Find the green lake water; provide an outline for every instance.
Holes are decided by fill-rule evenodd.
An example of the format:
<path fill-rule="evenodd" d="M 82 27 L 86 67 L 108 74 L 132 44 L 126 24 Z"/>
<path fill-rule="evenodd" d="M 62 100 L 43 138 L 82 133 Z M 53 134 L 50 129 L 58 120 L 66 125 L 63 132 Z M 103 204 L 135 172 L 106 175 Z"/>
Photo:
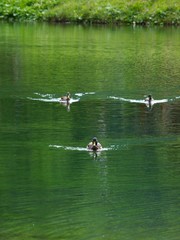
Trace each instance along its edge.
<path fill-rule="evenodd" d="M 151 27 L 147 28 L 139 27 L 83 26 L 39 24 L 1 23 L 0 28 L 0 211 L 0 240 L 31 240 L 35 239 L 52 240 L 179 240 L 180 209 L 179 200 L 180 164 L 180 107 L 180 28 Z M 86 146 L 95 135 L 104 148 L 101 152 L 95 153 L 86 151 Z M 68 91 L 71 93 L 72 101 L 68 106 L 59 102 L 59 98 Z M 155 101 L 150 108 L 144 101 L 144 96 L 151 93 Z"/>

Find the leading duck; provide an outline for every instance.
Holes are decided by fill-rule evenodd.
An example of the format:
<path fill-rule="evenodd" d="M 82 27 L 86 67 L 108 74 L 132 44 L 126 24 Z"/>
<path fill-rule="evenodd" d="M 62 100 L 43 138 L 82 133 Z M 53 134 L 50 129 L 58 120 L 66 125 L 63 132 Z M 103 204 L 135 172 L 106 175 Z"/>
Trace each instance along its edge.
<path fill-rule="evenodd" d="M 87 145 L 87 149 L 89 150 L 98 151 L 96 150 L 101 150 L 102 148 L 102 146 L 98 141 L 96 137 L 94 137 L 91 142 Z"/>
<path fill-rule="evenodd" d="M 69 102 L 71 97 L 69 92 L 67 92 L 66 96 L 62 96 L 60 99 L 60 101 L 64 101 Z"/>

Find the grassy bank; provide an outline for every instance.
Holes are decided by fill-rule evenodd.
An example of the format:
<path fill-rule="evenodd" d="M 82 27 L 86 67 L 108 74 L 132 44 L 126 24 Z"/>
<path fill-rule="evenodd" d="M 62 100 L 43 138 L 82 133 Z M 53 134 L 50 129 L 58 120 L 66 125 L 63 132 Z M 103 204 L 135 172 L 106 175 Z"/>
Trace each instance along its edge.
<path fill-rule="evenodd" d="M 8 20 L 33 21 L 37 20 L 61 22 L 71 22 L 94 23 L 107 23 L 130 24 L 134 23 L 139 24 L 151 24 L 180 25 L 180 4 L 179 0 L 1 0 L 0 5 L 0 18 Z"/>

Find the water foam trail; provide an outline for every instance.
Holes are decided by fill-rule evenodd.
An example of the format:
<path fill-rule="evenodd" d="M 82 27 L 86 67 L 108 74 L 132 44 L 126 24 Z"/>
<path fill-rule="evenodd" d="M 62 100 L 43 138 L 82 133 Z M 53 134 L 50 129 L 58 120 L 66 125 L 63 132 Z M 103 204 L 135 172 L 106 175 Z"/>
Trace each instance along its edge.
<path fill-rule="evenodd" d="M 77 102 L 81 99 L 73 99 L 71 98 L 68 102 L 70 104 L 76 102 Z M 59 99 L 58 98 L 58 102 L 63 103 L 67 103 L 67 101 L 66 101 Z"/>
<path fill-rule="evenodd" d="M 44 98 L 34 98 L 28 97 L 26 98 L 34 101 L 50 102 L 60 102 L 59 99 L 59 98 L 46 99 Z"/>
<path fill-rule="evenodd" d="M 83 93 L 75 93 L 75 95 L 80 97 L 86 95 L 92 95 L 96 93 L 94 92 L 87 92 Z"/>
<path fill-rule="evenodd" d="M 32 100 L 36 101 L 49 102 L 54 102 L 67 103 L 67 101 L 64 101 L 59 98 L 55 98 L 53 94 L 48 94 L 34 93 L 34 94 L 39 96 L 42 98 L 36 98 L 28 97 L 26 98 Z M 75 99 L 71 98 L 68 102 L 70 104 L 76 102 L 80 101 L 78 100 L 80 99 Z"/>
<path fill-rule="evenodd" d="M 49 147 L 56 148 L 61 148 L 65 150 L 79 151 L 86 151 L 87 149 L 86 148 L 78 147 L 63 146 L 59 145 L 49 145 Z"/>
<path fill-rule="evenodd" d="M 78 151 L 92 151 L 94 150 L 90 150 L 85 147 L 72 147 L 68 146 L 56 145 L 49 145 L 49 147 L 56 148 L 61 148 L 65 150 Z M 110 147 L 108 148 L 103 148 L 99 150 L 96 151 L 103 151 L 116 150 L 114 148 Z"/>
<path fill-rule="evenodd" d="M 52 98 L 53 96 L 53 94 L 45 94 L 37 93 L 37 92 L 33 94 L 38 95 L 42 97 L 47 97 Z"/>
<path fill-rule="evenodd" d="M 129 99 L 123 98 L 121 97 L 109 96 L 109 98 L 114 99 L 115 99 L 127 102 L 133 103 L 137 103 L 148 104 L 148 102 L 143 99 L 144 100 Z M 160 100 L 153 100 L 151 101 L 151 105 L 153 105 L 159 103 L 164 103 L 170 101 L 167 99 L 162 99 Z"/>

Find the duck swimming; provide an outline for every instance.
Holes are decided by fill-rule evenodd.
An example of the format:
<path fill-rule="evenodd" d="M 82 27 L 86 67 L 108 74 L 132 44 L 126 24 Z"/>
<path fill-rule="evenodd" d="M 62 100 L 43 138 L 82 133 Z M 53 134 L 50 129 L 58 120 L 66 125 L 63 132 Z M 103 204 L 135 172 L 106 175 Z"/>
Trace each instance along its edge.
<path fill-rule="evenodd" d="M 152 101 L 154 101 L 154 100 L 151 95 L 148 95 L 147 98 L 145 98 L 146 105 L 149 109 L 150 111 L 152 109 L 152 105 L 153 105 Z"/>
<path fill-rule="evenodd" d="M 102 149 L 102 146 L 98 141 L 96 137 L 94 137 L 91 142 L 87 145 L 87 149 L 95 151 Z"/>
<path fill-rule="evenodd" d="M 145 101 L 147 101 L 150 105 L 151 103 L 154 99 L 153 100 L 152 95 L 148 95 L 146 99 L 145 97 Z"/>
<path fill-rule="evenodd" d="M 66 96 L 62 96 L 60 99 L 60 101 L 67 101 L 67 103 L 70 99 L 70 93 L 68 91 Z"/>

